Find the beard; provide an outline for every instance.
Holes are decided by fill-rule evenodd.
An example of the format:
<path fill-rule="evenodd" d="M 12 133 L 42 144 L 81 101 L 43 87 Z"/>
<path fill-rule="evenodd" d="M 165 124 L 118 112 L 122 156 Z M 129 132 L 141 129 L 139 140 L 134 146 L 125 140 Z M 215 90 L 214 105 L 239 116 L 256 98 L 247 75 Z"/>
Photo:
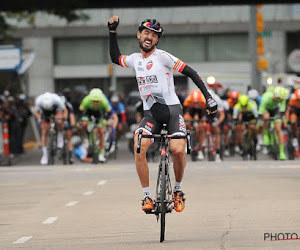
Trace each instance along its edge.
<path fill-rule="evenodd" d="M 151 52 L 155 47 L 157 45 L 153 45 L 149 48 L 145 48 L 143 45 L 143 42 L 141 41 L 139 41 L 139 45 L 142 50 L 147 53 Z"/>

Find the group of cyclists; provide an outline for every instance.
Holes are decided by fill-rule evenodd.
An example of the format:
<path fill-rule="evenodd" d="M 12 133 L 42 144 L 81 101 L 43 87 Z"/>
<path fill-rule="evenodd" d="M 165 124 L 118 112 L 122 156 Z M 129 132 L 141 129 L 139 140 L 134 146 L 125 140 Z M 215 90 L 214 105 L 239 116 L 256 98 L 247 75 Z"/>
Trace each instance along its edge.
<path fill-rule="evenodd" d="M 141 140 L 140 151 L 137 155 L 138 133 L 151 135 L 159 133 L 164 124 L 168 124 L 168 134 L 186 136 L 186 128 L 195 130 L 195 137 L 199 145 L 197 156 L 198 161 L 204 159 L 205 132 L 209 123 L 215 150 L 215 161 L 220 162 L 223 155 L 229 156 L 232 131 L 236 135 L 234 139 L 234 151 L 239 152 L 244 143 L 243 132 L 247 123 L 247 127 L 252 131 L 255 141 L 255 147 L 259 148 L 262 140 L 266 151 L 270 142 L 268 137 L 270 118 L 274 119 L 280 149 L 279 157 L 282 161 L 287 159 L 284 149 L 282 126 L 286 126 L 288 122 L 291 124 L 293 133 L 293 143 L 296 147 L 298 128 L 300 104 L 300 89 L 290 94 L 288 89 L 280 86 L 269 89 L 261 95 L 254 88 L 246 94 L 228 90 L 222 98 L 218 95 L 216 85 L 206 85 L 196 71 L 178 58 L 156 47 L 163 33 L 163 29 L 157 19 L 146 19 L 139 25 L 136 36 L 139 42 L 140 52 L 127 55 L 121 54 L 118 44 L 117 33 L 117 28 L 119 24 L 119 16 L 113 16 L 108 20 L 109 40 L 109 51 L 112 62 L 122 67 L 135 69 L 138 87 L 143 105 L 143 115 L 134 134 L 134 153 L 136 169 L 141 185 L 144 197 L 142 201 L 142 211 L 153 211 L 154 205 L 150 189 L 148 164 L 146 154 L 153 140 Z M 97 121 L 95 131 L 99 139 L 98 158 L 101 163 L 106 160 L 104 152 L 104 133 L 106 126 L 110 125 L 113 136 L 111 138 L 115 141 L 117 129 L 123 131 L 119 124 L 127 123 L 124 111 L 118 104 L 118 97 L 114 96 L 109 100 L 100 88 L 93 88 L 83 100 L 79 108 L 81 112 L 80 120 L 81 142 L 68 144 L 70 152 L 74 145 L 81 144 L 81 149 L 77 151 L 77 157 L 84 161 L 90 161 L 85 149 L 87 142 L 87 128 L 89 123 Z M 47 132 L 49 128 L 49 120 L 52 114 L 63 121 L 58 129 L 57 141 L 61 138 L 60 133 L 64 126 L 72 131 L 77 122 L 70 118 L 73 110 L 69 108 L 68 100 L 53 93 L 45 93 L 36 99 L 36 118 L 41 125 L 43 149 L 42 164 L 47 164 Z M 185 205 L 185 197 L 182 191 L 182 183 L 186 162 L 186 139 L 170 140 L 169 148 L 173 158 L 173 166 L 175 178 L 173 198 L 174 202 L 174 209 L 178 212 L 183 212 Z M 176 94 L 173 76 L 173 70 L 178 72 L 192 79 L 198 89 L 191 92 L 182 103 Z"/>
<path fill-rule="evenodd" d="M 74 163 L 73 155 L 85 162 L 91 162 L 88 152 L 89 143 L 88 136 L 88 131 L 87 127 L 92 120 L 96 123 L 93 131 L 98 139 L 97 141 L 99 150 L 98 155 L 98 160 L 102 163 L 106 161 L 104 143 L 105 145 L 105 131 L 108 125 L 110 126 L 110 137 L 111 143 L 110 152 L 115 151 L 117 136 L 125 130 L 126 118 L 124 105 L 120 102 L 118 96 L 114 95 L 109 99 L 100 88 L 94 88 L 90 90 L 89 94 L 84 97 L 79 107 L 80 115 L 76 118 L 73 107 L 71 103 L 71 89 L 67 88 L 62 91 L 61 95 L 54 93 L 46 92 L 37 97 L 35 101 L 35 115 L 37 122 L 41 128 L 42 157 L 40 161 L 42 165 L 47 165 L 49 161 L 48 156 L 48 135 L 51 121 L 55 120 L 55 128 L 57 131 L 57 141 L 56 145 L 59 150 L 64 146 L 63 131 L 66 131 L 67 144 L 69 159 L 69 163 Z"/>
<path fill-rule="evenodd" d="M 270 121 L 273 120 L 279 147 L 279 160 L 287 160 L 284 141 L 283 130 L 289 126 L 292 134 L 292 143 L 296 153 L 298 149 L 298 130 L 300 118 L 300 89 L 292 90 L 286 87 L 281 86 L 271 87 L 267 88 L 265 92 L 261 94 L 255 89 L 250 89 L 246 94 L 233 90 L 229 90 L 219 96 L 218 89 L 214 87 L 214 84 L 208 84 L 209 91 L 218 103 L 218 111 L 216 116 L 213 120 L 208 118 L 204 109 L 206 104 L 204 97 L 199 89 L 192 90 L 183 103 L 186 122 L 191 130 L 195 130 L 195 136 L 199 146 L 197 154 L 197 160 L 204 160 L 204 151 L 203 147 L 206 134 L 207 122 L 211 127 L 211 132 L 214 137 L 215 157 L 215 161 L 219 162 L 222 161 L 221 153 L 225 157 L 230 156 L 230 149 L 233 149 L 235 153 L 242 153 L 242 145 L 245 143 L 243 133 L 247 127 L 252 133 L 254 141 L 254 145 L 257 152 L 262 148 L 262 154 L 268 154 L 270 142 L 269 135 Z M 220 153 L 220 145 L 222 141 L 222 150 Z"/>

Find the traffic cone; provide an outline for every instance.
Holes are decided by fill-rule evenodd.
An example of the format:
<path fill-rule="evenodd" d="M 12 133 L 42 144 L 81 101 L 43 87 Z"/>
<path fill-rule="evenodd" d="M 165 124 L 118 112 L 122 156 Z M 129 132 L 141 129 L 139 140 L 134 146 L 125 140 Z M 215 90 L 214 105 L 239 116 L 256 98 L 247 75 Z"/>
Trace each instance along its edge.
<path fill-rule="evenodd" d="M 295 157 L 299 157 L 300 153 L 299 152 L 299 145 L 295 150 L 295 155 L 294 153 Z"/>
<path fill-rule="evenodd" d="M 6 157 L 10 155 L 9 144 L 9 133 L 8 126 L 7 122 L 4 122 L 3 125 L 3 155 Z"/>

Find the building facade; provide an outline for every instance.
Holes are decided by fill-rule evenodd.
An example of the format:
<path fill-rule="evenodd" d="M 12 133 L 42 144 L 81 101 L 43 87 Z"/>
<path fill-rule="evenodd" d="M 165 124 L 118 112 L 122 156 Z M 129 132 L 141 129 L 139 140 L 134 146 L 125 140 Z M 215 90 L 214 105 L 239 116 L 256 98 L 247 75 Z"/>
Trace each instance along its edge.
<path fill-rule="evenodd" d="M 95 86 L 102 88 L 106 94 L 111 87 L 115 88 L 118 92 L 128 94 L 131 90 L 137 90 L 134 70 L 110 65 L 107 22 L 112 15 L 117 15 L 121 18 L 118 30 L 119 44 L 122 55 L 139 51 L 138 42 L 136 35 L 138 25 L 146 18 L 155 18 L 160 21 L 164 29 L 164 34 L 158 43 L 158 48 L 163 49 L 178 57 L 195 69 L 204 80 L 209 76 L 214 76 L 218 82 L 232 89 L 243 91 L 251 84 L 251 69 L 248 32 L 249 26 L 250 7 L 245 5 L 239 6 L 207 6 L 160 8 L 97 9 L 87 10 L 81 10 L 90 16 L 90 20 L 67 24 L 65 20 L 41 12 L 37 13 L 34 28 L 24 22 L 10 21 L 17 28 L 13 34 L 15 38 L 21 40 L 22 49 L 36 52 L 36 60 L 27 73 L 27 95 L 34 97 L 46 91 L 54 91 L 58 92 L 65 87 L 69 87 L 74 91 L 86 91 Z M 288 4 L 284 5 L 264 5 L 261 9 L 263 13 L 265 30 L 269 32 L 265 40 L 265 55 L 269 61 L 269 66 L 264 74 L 297 73 L 290 69 L 287 63 L 287 58 L 292 51 L 300 47 L 300 4 Z M 175 83 L 179 88 L 188 89 L 193 88 L 193 83 L 180 74 L 175 73 Z"/>

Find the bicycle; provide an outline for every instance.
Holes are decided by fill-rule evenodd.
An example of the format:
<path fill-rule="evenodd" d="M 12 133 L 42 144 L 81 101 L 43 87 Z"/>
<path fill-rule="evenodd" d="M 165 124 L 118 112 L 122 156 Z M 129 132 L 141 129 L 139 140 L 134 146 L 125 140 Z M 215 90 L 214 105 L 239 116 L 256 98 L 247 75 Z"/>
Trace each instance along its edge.
<path fill-rule="evenodd" d="M 276 131 L 275 130 L 275 121 L 274 117 L 271 117 L 268 119 L 269 123 L 269 128 L 268 132 L 269 138 L 269 144 L 268 149 L 269 147 L 269 152 L 268 152 L 271 158 L 275 160 L 278 160 L 279 156 L 279 143 Z"/>
<path fill-rule="evenodd" d="M 57 133 L 55 119 L 54 117 L 51 117 L 50 122 L 50 128 L 48 134 L 48 165 L 54 165 L 55 163 L 55 159 L 57 148 Z"/>
<path fill-rule="evenodd" d="M 92 159 L 92 164 L 97 164 L 98 162 L 98 157 L 99 151 L 97 143 L 96 144 L 97 139 L 97 135 L 95 132 L 96 127 L 97 129 L 97 124 L 95 116 L 92 115 L 89 123 L 87 127 L 88 139 L 89 145 L 88 150 L 88 154 Z"/>
<path fill-rule="evenodd" d="M 205 144 L 205 151 L 207 155 L 207 159 L 210 161 L 214 161 L 215 159 L 216 150 L 215 149 L 215 143 L 212 132 L 212 128 L 211 121 L 207 121 L 206 123 L 206 127 L 205 136 L 206 138 L 204 142 Z"/>
<path fill-rule="evenodd" d="M 66 132 L 67 128 L 65 127 L 63 131 L 63 148 L 61 150 L 61 154 L 62 160 L 64 165 L 66 165 L 70 164 L 70 157 L 68 147 L 68 140 L 66 134 Z"/>
<path fill-rule="evenodd" d="M 111 158 L 115 159 L 117 158 L 118 150 L 118 144 L 116 139 L 116 135 L 113 134 L 112 129 L 112 125 L 108 125 L 107 123 L 106 127 L 105 132 L 104 142 L 105 140 L 105 155 L 106 159 Z"/>
<path fill-rule="evenodd" d="M 292 142 L 293 138 L 294 138 L 292 134 L 291 123 L 288 123 L 287 131 L 288 133 L 287 149 L 288 153 L 288 159 L 290 160 L 294 160 L 296 156 L 297 157 L 299 156 L 299 152 L 300 138 L 300 122 L 298 122 L 297 127 L 297 131 L 298 137 L 297 135 L 298 147 L 296 148 L 294 147 Z"/>
<path fill-rule="evenodd" d="M 169 172 L 169 165 L 170 167 L 169 158 L 169 141 L 172 139 L 187 139 L 187 153 L 189 154 L 191 150 L 190 137 L 190 133 L 188 130 L 186 135 L 182 136 L 178 135 L 167 135 L 167 125 L 163 123 L 163 128 L 160 134 L 155 134 L 151 135 L 143 134 L 143 130 L 139 130 L 138 137 L 137 153 L 140 153 L 141 141 L 142 138 L 153 138 L 151 139 L 160 138 L 160 161 L 158 170 L 158 174 L 156 188 L 156 193 L 154 201 L 154 209 L 151 211 L 145 213 L 150 214 L 155 214 L 158 222 L 160 217 L 160 242 L 163 242 L 165 239 L 165 219 L 166 213 L 171 213 L 174 207 L 174 202 L 172 194 L 172 189 Z"/>
<path fill-rule="evenodd" d="M 257 160 L 256 147 L 256 143 L 253 132 L 249 127 L 250 123 L 245 121 L 241 123 L 245 125 L 245 128 L 242 133 L 243 133 L 243 138 L 244 138 L 242 146 L 242 156 L 243 160 L 249 160 L 247 159 L 253 160 Z"/>

